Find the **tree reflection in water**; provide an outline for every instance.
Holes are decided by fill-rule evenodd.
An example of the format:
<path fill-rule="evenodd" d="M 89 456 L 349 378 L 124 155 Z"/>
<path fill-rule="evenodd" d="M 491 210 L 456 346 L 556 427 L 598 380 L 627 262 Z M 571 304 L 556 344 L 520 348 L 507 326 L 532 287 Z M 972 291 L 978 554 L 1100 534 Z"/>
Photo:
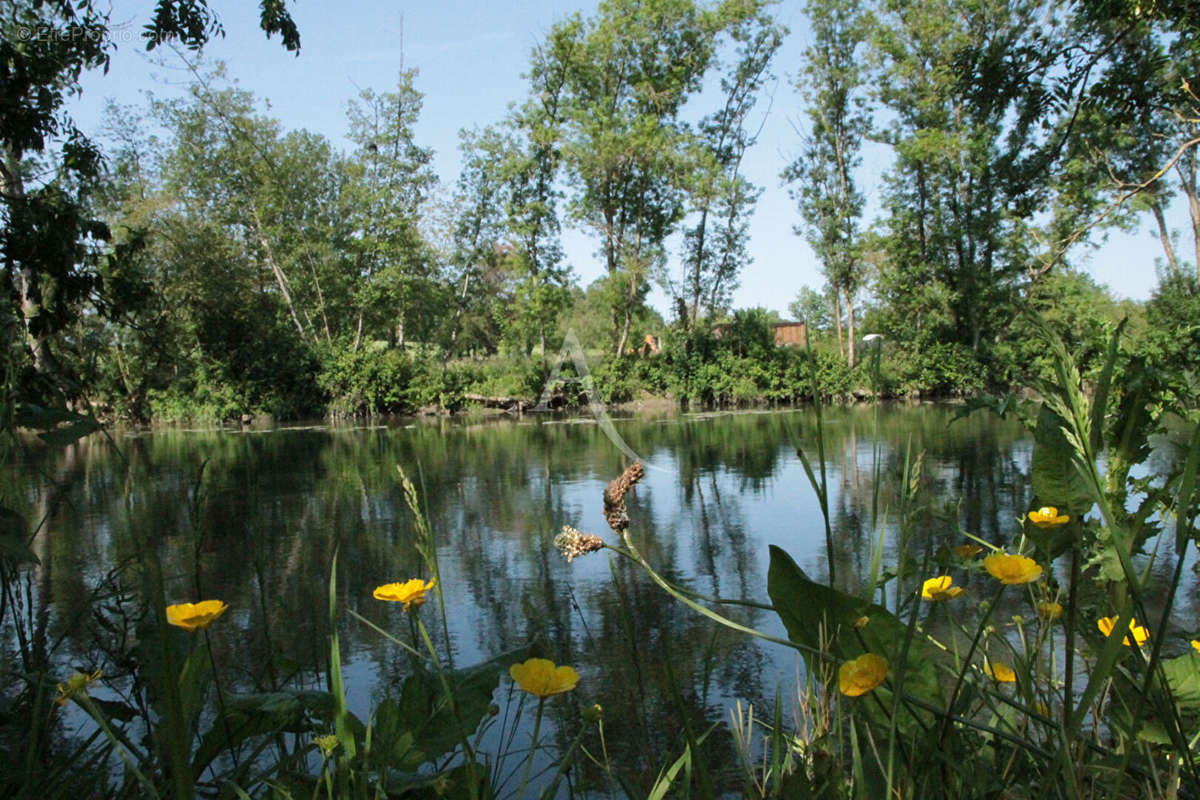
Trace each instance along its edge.
<path fill-rule="evenodd" d="M 52 638 L 63 637 L 63 664 L 106 662 L 105 677 L 117 679 L 137 665 L 91 622 L 93 592 L 107 575 L 128 594 L 137 587 L 135 549 L 147 542 L 160 550 L 170 599 L 222 598 L 229 604 L 228 625 L 213 639 L 217 663 L 228 666 L 234 689 L 259 692 L 286 685 L 320 686 L 328 652 L 327 569 L 338 550 L 340 603 L 404 638 L 409 631 L 402 611 L 371 598 L 374 587 L 424 572 L 395 466 L 402 465 L 417 485 L 438 545 L 449 631 L 431 603 L 420 612 L 441 647 L 448 636 L 457 665 L 476 663 L 533 641 L 543 655 L 581 671 L 579 690 L 546 705 L 555 735 L 565 745 L 579 730 L 581 708 L 601 703 L 613 761 L 633 785 L 648 787 L 670 753 L 679 753 L 684 724 L 699 736 L 738 698 L 769 707 L 777 688 L 791 696 L 797 668 L 791 653 L 757 643 L 698 616 L 660 591 L 631 563 L 602 552 L 567 563 L 550 544 L 564 524 L 613 539 L 604 521 L 600 496 L 606 482 L 627 467 L 627 458 L 590 422 L 535 417 L 522 420 L 440 420 L 388 427 L 307 429 L 264 432 L 169 432 L 82 441 L 64 450 L 45 450 L 3 477 L 28 500 L 29 519 L 47 518 L 33 546 L 41 561 L 35 579 Z M 798 445 L 815 454 L 815 419 L 808 410 L 763 413 L 680 415 L 616 420 L 621 436 L 652 468 L 628 500 L 632 536 L 643 554 L 666 577 L 703 594 L 766 601 L 767 544 L 779 544 L 815 577 L 828 574 L 820 510 L 795 453 Z M 858 586 L 878 532 L 871 508 L 898 509 L 906 454 L 923 453 L 920 502 L 909 514 L 914 550 L 959 541 L 959 526 L 1001 545 L 1028 501 L 1029 443 L 1018 426 L 976 416 L 950 425 L 952 409 L 935 406 L 881 408 L 877 436 L 871 408 L 832 409 L 824 415 L 835 565 L 840 583 Z M 353 709 L 362 717 L 412 669 L 405 652 L 343 614 L 340 633 Z M 731 738 L 722 725 L 703 744 L 716 781 L 733 780 Z M 729 615 L 746 625 L 782 635 L 773 613 L 734 606 Z M 596 770 L 575 778 L 577 788 L 599 785 L 603 775 Z"/>

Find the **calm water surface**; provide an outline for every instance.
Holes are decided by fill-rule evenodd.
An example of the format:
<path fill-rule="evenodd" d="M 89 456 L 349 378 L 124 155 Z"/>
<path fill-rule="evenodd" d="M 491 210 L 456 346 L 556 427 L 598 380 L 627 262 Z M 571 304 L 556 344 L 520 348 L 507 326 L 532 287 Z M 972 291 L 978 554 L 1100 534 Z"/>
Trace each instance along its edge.
<path fill-rule="evenodd" d="M 415 546 L 413 518 L 404 502 L 397 465 L 416 481 L 437 543 L 447 609 L 448 631 L 431 603 L 421 611 L 439 641 L 449 638 L 457 666 L 471 665 L 533 642 L 542 654 L 582 672 L 579 690 L 547 704 L 551 735 L 567 742 L 579 729 L 579 709 L 602 703 L 610 753 L 630 780 L 646 785 L 680 750 L 679 730 L 685 719 L 702 732 L 740 699 L 767 713 L 776 691 L 794 692 L 798 663 L 791 652 L 731 633 L 672 601 L 631 564 L 604 551 L 567 563 L 550 544 L 564 524 L 616 541 L 603 519 L 602 490 L 630 461 L 592 419 L 443 420 L 365 428 L 314 427 L 265 431 L 174 431 L 94 437 L 63 451 L 46 452 L 9 478 L 24 492 L 32 520 L 47 519 L 33 546 L 43 565 L 34 579 L 52 609 L 54 629 L 66 637 L 65 663 L 87 665 L 110 659 L 111 639 L 91 622 L 96 587 L 138 585 L 127 570 L 147 533 L 163 559 L 170 600 L 222 598 L 232 609 L 212 631 L 216 655 L 235 691 L 263 690 L 286 684 L 320 687 L 328 653 L 328 584 L 332 556 L 339 552 L 338 601 L 407 640 L 409 623 L 399 608 L 371 598 L 379 584 L 427 574 Z M 616 429 L 648 469 L 628 503 L 633 537 L 644 555 L 665 575 L 703 594 L 765 601 L 769 544 L 784 547 L 810 575 L 825 580 L 829 570 L 820 510 L 795 448 L 816 454 L 816 418 L 811 410 L 754 413 L 672 415 L 615 420 Z M 877 531 L 871 505 L 877 493 L 880 512 L 895 508 L 905 459 L 923 453 L 919 546 L 961 543 L 962 528 L 999 545 L 1010 540 L 1029 501 L 1028 468 L 1032 442 L 1018 425 L 977 415 L 952 424 L 953 408 L 925 405 L 880 408 L 833 409 L 826 412 L 826 454 L 837 583 L 853 587 L 866 570 Z M 340 632 L 352 709 L 363 717 L 409 673 L 409 658 L 395 645 L 343 613 Z M 774 614 L 741 607 L 730 616 L 772 634 L 783 635 Z M 728 734 L 720 727 L 709 740 L 714 764 L 733 765 Z M 507 709 L 509 681 L 504 679 L 495 700 Z"/>

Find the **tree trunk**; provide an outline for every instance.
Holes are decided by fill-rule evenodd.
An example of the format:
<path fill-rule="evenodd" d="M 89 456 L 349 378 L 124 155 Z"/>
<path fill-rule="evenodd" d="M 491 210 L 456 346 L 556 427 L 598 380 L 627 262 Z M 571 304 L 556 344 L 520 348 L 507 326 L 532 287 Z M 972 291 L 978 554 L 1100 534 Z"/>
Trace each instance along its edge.
<path fill-rule="evenodd" d="M 257 207 L 252 205 L 251 209 L 257 235 L 266 255 L 266 259 L 272 270 L 278 286 L 302 341 L 308 338 L 304 328 L 298 316 L 289 291 L 286 277 L 274 258 L 272 249 L 264 231 Z"/>
<path fill-rule="evenodd" d="M 1196 278 L 1200 283 L 1200 200 L 1197 193 L 1197 171 L 1198 161 L 1196 151 L 1194 147 L 1176 165 L 1176 170 L 1180 177 L 1183 190 L 1187 198 L 1190 218 L 1192 223 Z"/>
<path fill-rule="evenodd" d="M 1168 262 L 1171 275 L 1177 277 L 1180 273 L 1177 257 L 1173 246 L 1170 240 L 1169 232 L 1166 223 L 1161 201 L 1157 199 L 1150 205 L 1158 228 L 1159 238 Z"/>
<path fill-rule="evenodd" d="M 839 289 L 835 286 L 833 290 L 835 324 L 838 344 L 839 356 L 845 359 L 845 350 L 843 340 L 841 306 L 841 302 Z"/>
<path fill-rule="evenodd" d="M 624 353 L 629 333 L 631 321 L 631 313 L 627 308 L 624 312 L 624 320 L 617 349 L 617 353 L 618 357 L 622 356 Z"/>
<path fill-rule="evenodd" d="M 848 366 L 853 370 L 856 360 L 856 353 L 855 348 L 856 344 L 855 321 L 853 298 L 848 289 L 845 293 L 846 300 L 848 329 L 848 348 L 847 352 L 848 358 Z"/>
<path fill-rule="evenodd" d="M 61 365 L 53 353 L 49 336 L 35 333 L 31 323 L 41 312 L 41 306 L 34 296 L 34 278 L 29 264 L 23 264 L 15 275 L 11 272 L 12 265 L 10 261 L 7 265 L 10 279 L 15 279 L 17 285 L 5 287 L 9 291 L 14 291 L 20 307 L 20 326 L 27 346 L 32 354 L 34 370 L 64 395 L 69 404 L 78 388 L 65 375 Z M 25 197 L 23 181 L 20 175 L 20 163 L 11 149 L 6 148 L 3 162 L 0 166 L 0 190 L 8 197 L 19 201 Z"/>

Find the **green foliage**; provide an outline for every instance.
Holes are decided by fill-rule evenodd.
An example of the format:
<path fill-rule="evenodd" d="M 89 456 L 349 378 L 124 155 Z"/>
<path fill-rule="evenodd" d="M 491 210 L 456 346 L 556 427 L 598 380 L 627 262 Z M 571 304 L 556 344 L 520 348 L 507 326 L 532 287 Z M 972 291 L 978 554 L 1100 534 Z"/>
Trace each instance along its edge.
<path fill-rule="evenodd" d="M 931 343 L 920 350 L 889 348 L 882 359 L 880 380 L 884 394 L 928 397 L 969 396 L 984 390 L 989 384 L 985 368 L 967 346 L 953 342 Z"/>
<path fill-rule="evenodd" d="M 328 352 L 324 359 L 318 381 L 321 388 L 330 399 L 330 413 L 341 416 L 356 416 L 362 414 L 394 413 L 409 410 L 413 407 L 410 385 L 413 381 L 416 368 L 406 351 L 388 346 L 386 342 L 370 341 L 358 350 L 345 346 Z"/>
<path fill-rule="evenodd" d="M 1160 400 L 1168 407 L 1191 410 L 1196 407 L 1197 383 L 1200 379 L 1200 291 L 1195 280 L 1187 277 L 1169 278 L 1162 282 L 1146 306 L 1147 327 L 1138 347 L 1147 360 L 1147 365 L 1163 375 L 1165 386 Z"/>

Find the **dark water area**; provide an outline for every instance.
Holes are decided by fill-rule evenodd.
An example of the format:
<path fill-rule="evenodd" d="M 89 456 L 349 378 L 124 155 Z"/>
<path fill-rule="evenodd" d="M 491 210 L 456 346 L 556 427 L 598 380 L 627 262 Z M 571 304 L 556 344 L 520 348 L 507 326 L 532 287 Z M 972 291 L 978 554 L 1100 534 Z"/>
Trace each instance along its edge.
<path fill-rule="evenodd" d="M 136 596 L 139 547 L 157 548 L 170 602 L 220 598 L 231 609 L 210 631 L 215 656 L 231 692 L 264 691 L 289 685 L 322 688 L 329 657 L 329 566 L 338 552 L 337 602 L 407 641 L 411 622 L 398 606 L 372 599 L 375 586 L 426 574 L 397 469 L 401 466 L 416 484 L 436 543 L 446 607 L 446 627 L 433 602 L 419 612 L 440 645 L 448 640 L 457 667 L 479 663 L 534 642 L 539 653 L 581 672 L 578 690 L 546 704 L 546 735 L 566 743 L 581 729 L 580 710 L 602 704 L 610 755 L 632 782 L 645 787 L 679 752 L 684 723 L 701 733 L 739 701 L 768 716 L 777 691 L 794 698 L 800 665 L 793 651 L 756 641 L 705 619 L 659 590 L 637 566 L 604 550 L 567 563 L 551 543 L 565 524 L 617 543 L 603 516 L 602 491 L 632 460 L 595 419 L 528 417 L 521 419 L 452 419 L 383 426 L 231 431 L 159 431 L 88 438 L 64 450 L 41 451 L 3 477 L 33 523 L 45 520 L 32 546 L 42 565 L 30 574 L 37 596 L 44 599 L 63 668 L 99 665 L 117 683 L 128 664 L 118 636 L 96 622 L 97 597 Z M 816 416 L 810 410 L 672 415 L 615 419 L 612 426 L 648 471 L 628 500 L 632 540 L 662 575 L 701 594 L 767 602 L 768 545 L 783 547 L 814 578 L 826 580 L 829 569 L 821 510 L 796 451 L 799 445 L 816 461 Z M 922 459 L 915 551 L 964 542 L 963 529 L 997 545 L 1011 541 L 1028 506 L 1031 439 L 1019 425 L 979 414 L 955 422 L 953 406 L 918 405 L 832 409 L 825 411 L 825 454 L 837 584 L 856 588 L 869 567 L 873 544 L 884 535 L 884 562 L 894 562 L 896 515 L 906 462 Z M 338 628 L 351 709 L 364 719 L 411 671 L 407 653 L 344 612 Z M 707 741 L 716 770 L 733 780 L 734 760 L 729 732 L 720 726 Z M 783 636 L 772 612 L 740 605 L 727 613 L 742 624 Z M 506 714 L 514 695 L 505 676 L 494 698 Z M 578 788 L 602 781 L 585 770 Z"/>

